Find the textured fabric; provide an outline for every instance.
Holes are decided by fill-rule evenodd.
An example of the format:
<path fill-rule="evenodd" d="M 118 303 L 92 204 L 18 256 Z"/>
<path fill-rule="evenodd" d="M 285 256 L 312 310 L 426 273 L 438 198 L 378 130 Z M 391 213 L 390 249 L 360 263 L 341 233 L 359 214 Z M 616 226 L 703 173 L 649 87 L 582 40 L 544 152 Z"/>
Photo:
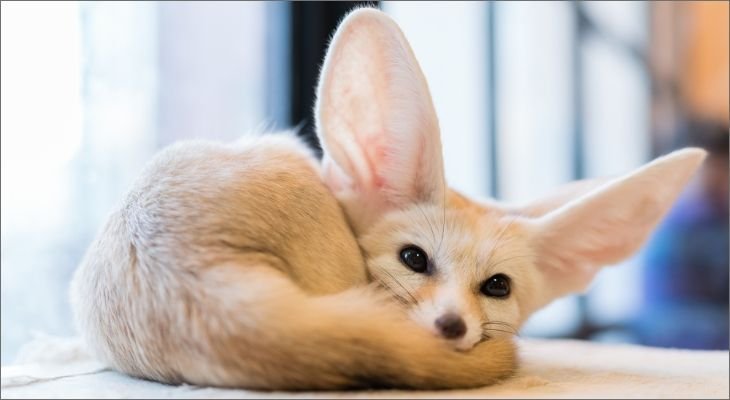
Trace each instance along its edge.
<path fill-rule="evenodd" d="M 22 350 L 16 364 L 2 367 L 2 398 L 47 398 L 51 397 L 96 398 L 298 398 L 536 398 L 729 398 L 729 369 L 730 353 L 726 351 L 704 351 L 674 350 L 624 345 L 602 344 L 569 340 L 548 340 L 520 339 L 521 367 L 515 376 L 499 384 L 473 390 L 461 390 L 434 392 L 400 391 L 323 392 L 319 393 L 269 393 L 188 386 L 172 386 L 136 379 L 109 370 L 88 356 L 77 339 L 45 337 L 36 339 Z"/>

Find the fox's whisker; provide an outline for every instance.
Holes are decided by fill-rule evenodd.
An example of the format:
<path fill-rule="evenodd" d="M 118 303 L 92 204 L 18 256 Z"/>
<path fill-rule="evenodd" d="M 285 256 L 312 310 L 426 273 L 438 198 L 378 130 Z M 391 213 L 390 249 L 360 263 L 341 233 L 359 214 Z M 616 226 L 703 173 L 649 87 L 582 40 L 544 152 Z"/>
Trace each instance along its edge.
<path fill-rule="evenodd" d="M 500 325 L 504 325 L 510 327 L 514 327 L 510 324 L 502 321 L 488 321 L 481 324 L 483 325 L 496 324 Z"/>
<path fill-rule="evenodd" d="M 511 220 L 504 226 L 498 234 L 496 239 L 490 249 L 488 257 L 486 263 L 484 264 L 489 265 L 497 247 L 500 245 L 506 234 L 508 230 L 516 220 L 517 220 L 518 216 L 513 216 Z"/>
<path fill-rule="evenodd" d="M 406 298 L 399 294 L 397 292 L 394 288 L 385 282 L 383 281 L 378 281 L 379 286 L 386 290 L 390 293 L 392 298 L 397 301 L 401 304 L 405 306 L 411 305 L 410 304 L 410 302 Z"/>
<path fill-rule="evenodd" d="M 397 284 L 410 298 L 415 305 L 419 302 L 416 296 L 409 290 L 397 279 L 387 270 L 383 268 L 379 269 L 390 277 L 391 281 Z"/>
<path fill-rule="evenodd" d="M 436 235 L 433 224 L 432 223 L 426 214 L 421 205 L 422 204 L 416 203 L 416 208 L 418 209 L 426 223 L 428 224 L 429 228 L 430 232 L 431 230 L 432 239 L 435 243 L 436 240 Z"/>
<path fill-rule="evenodd" d="M 483 328 L 488 327 L 491 325 L 496 325 L 500 327 L 506 328 L 514 332 L 515 333 L 519 332 L 518 331 L 515 327 L 510 324 L 504 322 L 498 321 L 491 321 L 489 322 L 483 323 L 482 326 Z"/>
<path fill-rule="evenodd" d="M 446 220 L 446 211 L 447 191 L 445 190 L 443 191 L 442 212 L 442 217 L 441 238 L 438 247 L 437 252 L 440 251 L 444 238 L 445 234 Z M 446 187 L 445 177 L 444 179 L 444 187 Z"/>
<path fill-rule="evenodd" d="M 483 328 L 483 331 L 490 331 L 506 333 L 516 336 L 521 336 L 517 333 L 512 331 L 496 329 L 497 328 Z"/>

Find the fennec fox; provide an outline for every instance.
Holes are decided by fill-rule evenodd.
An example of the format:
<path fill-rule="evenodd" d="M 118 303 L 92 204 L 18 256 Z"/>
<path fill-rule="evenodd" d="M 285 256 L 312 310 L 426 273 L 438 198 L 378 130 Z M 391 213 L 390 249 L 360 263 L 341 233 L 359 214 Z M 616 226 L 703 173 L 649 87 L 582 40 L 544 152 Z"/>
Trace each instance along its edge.
<path fill-rule="evenodd" d="M 482 386 L 509 375 L 516 366 L 516 350 L 511 336 L 531 313 L 558 297 L 585 289 L 600 267 L 624 259 L 639 248 L 701 162 L 705 152 L 691 148 L 668 155 L 622 177 L 574 183 L 551 197 L 520 208 L 471 200 L 447 188 L 443 170 L 439 126 L 425 78 L 403 34 L 390 18 L 375 9 L 358 9 L 343 21 L 332 40 L 321 75 L 316 111 L 318 132 L 325 153 L 321 165 L 293 135 L 266 135 L 229 144 L 190 141 L 168 147 L 151 161 L 90 247 L 72 283 L 73 303 L 79 329 L 97 355 L 115 368 L 132 375 L 164 382 L 275 390 L 328 389 L 365 387 L 456 388 Z"/>

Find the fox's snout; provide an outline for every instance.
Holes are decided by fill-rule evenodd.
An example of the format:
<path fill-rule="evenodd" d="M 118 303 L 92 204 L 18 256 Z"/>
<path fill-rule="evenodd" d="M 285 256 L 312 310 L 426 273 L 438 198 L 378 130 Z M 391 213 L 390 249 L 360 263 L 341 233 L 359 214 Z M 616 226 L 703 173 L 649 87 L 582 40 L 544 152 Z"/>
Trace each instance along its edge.
<path fill-rule="evenodd" d="M 447 339 L 457 339 L 463 337 L 467 331 L 467 327 L 463 319 L 460 315 L 453 313 L 446 313 L 435 320 L 435 325 L 440 335 Z"/>

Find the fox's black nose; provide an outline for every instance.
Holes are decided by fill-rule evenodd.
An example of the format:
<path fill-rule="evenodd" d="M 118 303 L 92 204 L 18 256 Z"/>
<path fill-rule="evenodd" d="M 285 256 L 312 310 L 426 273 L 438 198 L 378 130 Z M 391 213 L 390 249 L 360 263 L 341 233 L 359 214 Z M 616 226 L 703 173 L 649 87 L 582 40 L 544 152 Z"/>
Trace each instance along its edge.
<path fill-rule="evenodd" d="M 453 313 L 447 313 L 438 318 L 435 322 L 435 324 L 442 336 L 448 339 L 454 339 L 462 337 L 466 332 L 466 325 L 462 318 L 458 315 Z"/>

